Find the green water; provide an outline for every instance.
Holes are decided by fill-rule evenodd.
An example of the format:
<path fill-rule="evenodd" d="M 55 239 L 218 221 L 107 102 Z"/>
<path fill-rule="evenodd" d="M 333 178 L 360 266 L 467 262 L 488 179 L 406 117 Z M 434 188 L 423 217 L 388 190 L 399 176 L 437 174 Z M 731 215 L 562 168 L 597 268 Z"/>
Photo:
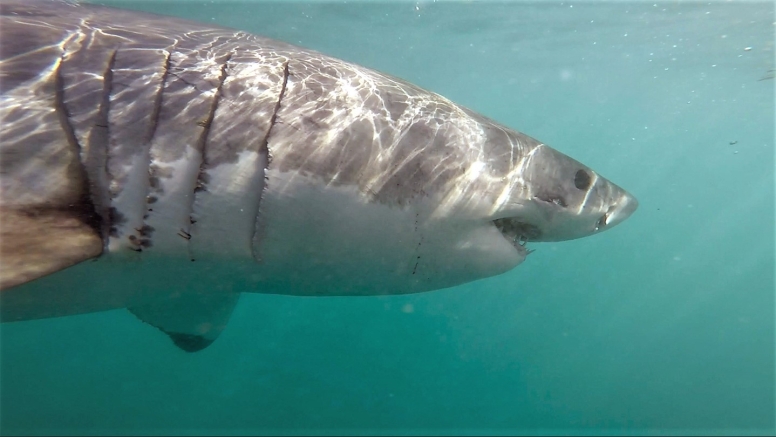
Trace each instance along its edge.
<path fill-rule="evenodd" d="M 572 242 L 539 244 L 525 263 L 509 273 L 456 288 L 411 296 L 360 298 L 304 298 L 244 294 L 227 328 L 215 343 L 197 355 L 175 349 L 168 338 L 123 310 L 73 317 L 3 325 L 0 352 L 0 430 L 3 434 L 62 433 L 532 433 L 601 434 L 624 433 L 774 433 L 774 186 L 774 79 L 761 80 L 774 65 L 774 2 L 599 2 L 595 3 L 323 2 L 125 2 L 119 5 L 230 26 L 299 44 L 408 79 L 535 137 L 591 166 L 638 197 L 641 207 L 626 223 L 602 234 Z"/>

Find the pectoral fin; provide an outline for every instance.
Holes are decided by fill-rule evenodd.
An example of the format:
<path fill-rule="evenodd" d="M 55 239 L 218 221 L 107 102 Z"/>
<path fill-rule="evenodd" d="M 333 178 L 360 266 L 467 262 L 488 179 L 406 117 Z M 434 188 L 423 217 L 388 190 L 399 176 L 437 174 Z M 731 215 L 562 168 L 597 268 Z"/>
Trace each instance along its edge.
<path fill-rule="evenodd" d="M 55 209 L 31 211 L 17 210 L 9 208 L 0 208 L 0 290 L 7 289 L 55 272 L 100 255 L 103 247 L 102 240 L 97 232 L 75 212 Z"/>
<path fill-rule="evenodd" d="M 209 346 L 220 334 L 226 326 L 233 310 L 239 299 L 239 293 L 215 293 L 211 294 L 186 294 L 157 303 L 135 307 L 128 308 L 130 312 L 142 321 L 157 328 L 169 336 L 176 346 L 187 352 L 197 352 Z"/>

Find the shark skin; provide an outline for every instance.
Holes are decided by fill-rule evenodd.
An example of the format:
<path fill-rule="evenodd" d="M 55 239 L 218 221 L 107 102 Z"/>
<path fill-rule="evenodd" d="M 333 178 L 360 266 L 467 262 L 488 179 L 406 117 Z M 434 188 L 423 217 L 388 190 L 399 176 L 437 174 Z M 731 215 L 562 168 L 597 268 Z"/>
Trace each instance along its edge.
<path fill-rule="evenodd" d="M 224 328 L 241 292 L 313 296 L 361 296 L 423 292 L 447 288 L 510 271 L 527 257 L 526 243 L 584 238 L 611 228 L 628 218 L 639 205 L 632 195 L 583 164 L 526 135 L 400 79 L 303 48 L 248 33 L 157 15 L 57 0 L 9 0 L 0 6 L 0 322 L 12 322 L 127 308 L 140 319 L 164 331 L 181 349 L 191 352 L 207 348 Z"/>

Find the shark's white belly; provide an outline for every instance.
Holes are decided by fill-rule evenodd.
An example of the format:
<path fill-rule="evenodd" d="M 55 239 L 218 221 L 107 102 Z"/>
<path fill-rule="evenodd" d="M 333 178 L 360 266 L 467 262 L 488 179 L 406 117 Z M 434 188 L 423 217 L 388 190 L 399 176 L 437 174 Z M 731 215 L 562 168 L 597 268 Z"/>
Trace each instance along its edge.
<path fill-rule="evenodd" d="M 246 292 L 312 296 L 370 295 L 413 293 L 448 287 L 505 271 L 522 261 L 492 226 L 468 227 L 451 220 L 439 221 L 431 219 L 424 200 L 402 208 L 372 202 L 353 186 L 325 185 L 314 179 L 296 173 L 268 170 L 267 186 L 261 199 L 255 232 L 250 232 L 254 218 L 240 213 L 248 203 L 242 198 L 256 193 L 238 189 L 229 196 L 219 196 L 220 208 L 202 209 L 197 221 L 213 224 L 187 239 L 178 236 L 170 241 L 200 248 L 190 253 L 207 252 L 208 256 L 191 258 L 165 250 L 164 239 L 131 257 L 109 253 L 95 260 L 81 263 L 55 275 L 4 292 L 3 318 L 16 320 L 73 314 L 136 306 L 184 294 Z M 222 189 L 213 181 L 210 193 L 214 196 Z M 166 201 L 185 201 L 181 196 Z"/>
<path fill-rule="evenodd" d="M 368 194 L 361 192 L 354 186 L 324 185 L 313 178 L 290 172 L 284 173 L 271 169 L 267 171 L 268 185 L 262 200 L 259 217 L 259 232 L 254 251 L 257 257 L 262 292 L 304 295 L 364 295 L 412 293 L 448 287 L 505 271 L 522 261 L 522 257 L 507 244 L 495 228 L 485 225 L 475 226 L 450 219 L 440 220 L 431 218 L 433 200 L 421 197 L 405 207 L 391 206 L 371 201 Z M 489 255 L 481 258 L 477 253 Z M 502 260 L 494 264 L 493 258 Z"/>

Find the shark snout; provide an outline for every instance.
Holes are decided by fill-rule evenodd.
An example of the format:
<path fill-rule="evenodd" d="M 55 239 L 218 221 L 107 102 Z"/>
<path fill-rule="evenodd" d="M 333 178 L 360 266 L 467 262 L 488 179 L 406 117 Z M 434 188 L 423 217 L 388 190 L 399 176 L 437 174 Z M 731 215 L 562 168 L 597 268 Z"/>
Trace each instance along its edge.
<path fill-rule="evenodd" d="M 605 228 L 610 228 L 624 221 L 634 213 L 638 207 L 638 202 L 636 198 L 627 192 L 623 192 L 616 202 L 609 208 L 609 210 L 602 219 L 603 224 Z"/>

